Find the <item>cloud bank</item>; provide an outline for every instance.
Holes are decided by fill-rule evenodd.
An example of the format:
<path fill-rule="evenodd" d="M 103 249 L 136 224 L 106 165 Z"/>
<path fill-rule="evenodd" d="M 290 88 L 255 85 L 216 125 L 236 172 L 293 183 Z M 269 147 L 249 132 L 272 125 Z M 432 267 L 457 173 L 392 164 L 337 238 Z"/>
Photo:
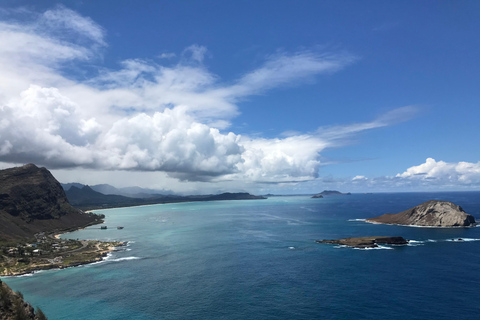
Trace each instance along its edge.
<path fill-rule="evenodd" d="M 443 161 L 437 161 L 431 158 L 427 158 L 425 163 L 408 168 L 405 172 L 397 174 L 396 178 L 404 179 L 408 181 L 414 181 L 422 183 L 440 185 L 453 185 L 476 186 L 480 186 L 480 162 L 474 163 L 465 162 L 451 163 L 447 163 Z"/>
<path fill-rule="evenodd" d="M 476 190 L 480 190 L 480 163 L 460 162 L 449 163 L 442 161 L 437 161 L 432 158 L 427 158 L 425 162 L 419 165 L 408 168 L 404 172 L 391 176 L 369 177 L 358 175 L 351 178 L 342 178 L 320 177 L 316 182 L 328 186 L 342 188 L 355 192 L 376 191 L 376 192 L 401 190 L 406 191 L 421 191 L 430 190 L 435 191 L 442 190 L 447 191 Z"/>
<path fill-rule="evenodd" d="M 321 160 L 320 152 L 327 148 L 339 145 L 341 140 L 362 131 L 391 125 L 408 118 L 415 108 L 407 107 L 397 109 L 370 122 L 327 128 L 323 128 L 311 133 L 298 133 L 282 138 L 269 139 L 244 136 L 228 131 L 230 121 L 240 113 L 237 103 L 247 97 L 264 93 L 271 89 L 300 83 L 314 77 L 338 72 L 357 60 L 352 54 L 306 50 L 295 52 L 282 52 L 266 57 L 263 66 L 240 75 L 234 83 L 225 84 L 202 64 L 208 49 L 195 43 L 178 55 L 179 63 L 164 65 L 151 60 L 133 59 L 122 61 L 119 68 L 114 70 L 94 67 L 102 58 L 102 51 L 108 49 L 107 32 L 92 20 L 64 7 L 60 6 L 42 13 L 24 11 L 13 13 L 0 24 L 0 161 L 14 163 L 32 162 L 52 168 L 79 168 L 106 170 L 161 171 L 176 179 L 192 181 L 223 181 L 240 180 L 250 182 L 277 183 L 307 181 L 317 178 Z M 178 57 L 174 52 L 157 55 L 164 62 Z"/>

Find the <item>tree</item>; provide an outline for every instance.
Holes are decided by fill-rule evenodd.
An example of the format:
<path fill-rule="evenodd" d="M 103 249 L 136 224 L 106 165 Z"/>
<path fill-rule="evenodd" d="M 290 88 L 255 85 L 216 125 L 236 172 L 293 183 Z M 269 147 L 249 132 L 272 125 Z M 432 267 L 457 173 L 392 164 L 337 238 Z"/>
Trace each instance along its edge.
<path fill-rule="evenodd" d="M 36 312 L 36 318 L 34 319 L 39 320 L 47 320 L 47 318 L 43 312 L 38 306 Z"/>
<path fill-rule="evenodd" d="M 23 297 L 17 296 L 14 302 L 14 315 L 15 315 L 13 319 L 16 320 L 28 320 L 28 318 L 24 305 Z M 22 294 L 19 292 L 17 292 L 17 294 Z"/>

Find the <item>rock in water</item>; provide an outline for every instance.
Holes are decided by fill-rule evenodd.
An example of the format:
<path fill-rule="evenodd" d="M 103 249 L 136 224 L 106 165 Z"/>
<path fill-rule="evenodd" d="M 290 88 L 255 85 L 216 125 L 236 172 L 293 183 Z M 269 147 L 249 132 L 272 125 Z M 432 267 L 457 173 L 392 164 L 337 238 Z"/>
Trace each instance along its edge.
<path fill-rule="evenodd" d="M 374 248 L 378 247 L 378 244 L 401 245 L 408 244 L 408 241 L 402 237 L 397 236 L 395 237 L 353 237 L 340 239 L 326 240 L 316 240 L 317 243 L 327 243 L 332 244 L 343 245 L 351 247 L 363 249 L 370 248 Z"/>
<path fill-rule="evenodd" d="M 459 206 L 451 202 L 445 201 L 431 200 L 417 206 L 402 212 L 394 214 L 386 214 L 374 218 L 366 219 L 367 222 L 387 224 L 407 225 L 431 227 L 469 227 L 477 225 L 472 215 L 468 214 Z"/>

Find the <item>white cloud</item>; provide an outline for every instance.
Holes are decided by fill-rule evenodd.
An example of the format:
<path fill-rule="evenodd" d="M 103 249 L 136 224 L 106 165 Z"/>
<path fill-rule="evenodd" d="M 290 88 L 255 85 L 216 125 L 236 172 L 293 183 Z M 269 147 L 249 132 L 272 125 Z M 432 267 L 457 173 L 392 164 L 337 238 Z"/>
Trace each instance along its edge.
<path fill-rule="evenodd" d="M 353 124 L 319 128 L 316 133 L 323 138 L 330 141 L 333 144 L 340 140 L 366 130 L 390 126 L 400 122 L 406 121 L 410 119 L 418 112 L 418 108 L 415 106 L 406 106 L 404 107 L 396 108 L 382 115 L 370 122 L 358 123 Z"/>
<path fill-rule="evenodd" d="M 166 52 L 168 53 L 163 53 L 157 56 L 158 58 L 163 59 L 168 59 L 175 58 L 176 56 L 176 54 L 172 52 Z"/>
<path fill-rule="evenodd" d="M 105 32 L 102 27 L 101 27 L 88 17 L 84 17 L 73 11 L 63 6 L 59 6 L 55 9 L 46 11 L 39 20 L 39 25 L 47 27 L 53 31 L 57 30 L 59 31 L 58 35 L 64 34 L 71 31 L 76 37 L 84 37 L 102 46 L 106 45 L 104 38 L 105 36 Z"/>
<path fill-rule="evenodd" d="M 236 103 L 247 96 L 263 93 L 270 89 L 299 83 L 315 76 L 339 71 L 355 61 L 356 57 L 343 53 L 324 53 L 316 51 L 302 51 L 291 53 L 278 53 L 267 58 L 264 64 L 240 77 L 231 84 L 226 84 L 201 64 L 208 49 L 202 46 L 193 45 L 185 49 L 177 64 L 166 66 L 148 60 L 132 59 L 123 61 L 118 70 L 100 69 L 97 75 L 81 81 L 65 76 L 64 64 L 89 63 L 100 54 L 99 48 L 106 48 L 105 31 L 92 20 L 64 7 L 59 6 L 26 22 L 0 22 L 0 161 L 13 163 L 32 162 L 52 168 L 82 167 L 88 169 L 108 170 L 161 171 L 177 179 L 193 181 L 216 181 L 221 184 L 233 180 L 242 182 L 291 183 L 316 179 L 321 162 L 320 152 L 337 144 L 339 140 L 364 130 L 390 125 L 409 114 L 413 108 L 400 108 L 370 122 L 324 129 L 311 133 L 290 133 L 286 138 L 268 139 L 242 136 L 227 131 L 231 120 L 240 113 Z M 164 58 L 173 58 L 172 54 L 165 54 Z"/>
<path fill-rule="evenodd" d="M 194 44 L 188 47 L 183 51 L 183 55 L 188 57 L 190 59 L 199 63 L 202 63 L 207 52 L 208 51 L 206 47 Z"/>
<path fill-rule="evenodd" d="M 408 168 L 405 172 L 397 174 L 396 177 L 411 180 L 415 180 L 432 184 L 446 184 L 444 183 L 463 185 L 476 185 L 480 186 L 480 162 L 474 163 L 465 162 L 449 163 L 442 161 L 437 161 L 432 158 L 427 158 L 425 163 Z"/>
<path fill-rule="evenodd" d="M 188 174 L 192 176 L 199 175 L 214 176 L 229 173 L 236 171 L 236 166 L 241 160 L 242 147 L 238 143 L 238 138 L 234 133 L 221 134 L 218 130 L 197 122 L 185 114 L 185 110 L 182 106 L 172 109 L 167 109 L 163 112 L 158 112 L 151 116 L 140 114 L 133 117 L 119 120 L 112 127 L 103 137 L 97 148 L 106 156 L 102 167 L 125 169 L 158 170 L 167 172 Z"/>
<path fill-rule="evenodd" d="M 480 189 L 480 162 L 472 163 L 460 161 L 460 162 L 449 163 L 442 161 L 437 161 L 432 158 L 428 158 L 425 162 L 417 166 L 412 166 L 405 171 L 392 176 L 367 177 L 362 175 L 358 175 L 352 178 L 342 178 L 320 177 L 310 184 L 321 185 L 325 188 L 334 188 L 356 192 L 367 192 L 406 191 L 455 191 Z"/>
<path fill-rule="evenodd" d="M 281 139 L 245 139 L 241 142 L 246 151 L 242 154 L 243 161 L 239 166 L 242 176 L 251 181 L 268 182 L 282 182 L 303 181 L 310 180 L 317 177 L 319 168 L 321 163 L 319 152 L 326 148 L 327 142 L 322 140 L 317 137 L 309 135 L 299 135 Z"/>
<path fill-rule="evenodd" d="M 289 85 L 298 84 L 298 81 L 305 80 L 315 75 L 320 74 L 332 73 L 342 69 L 356 60 L 355 56 L 348 54 L 335 54 L 310 51 L 301 51 L 291 54 L 281 53 L 268 57 L 265 64 L 259 68 L 246 74 L 237 81 L 237 83 L 229 87 L 219 89 L 215 92 L 221 96 L 233 98 L 239 98 L 250 95 L 261 93 L 269 89 L 285 85 Z"/>
<path fill-rule="evenodd" d="M 353 176 L 352 181 L 363 181 L 368 180 L 368 178 L 364 176 L 360 175 L 358 175 L 354 177 Z"/>

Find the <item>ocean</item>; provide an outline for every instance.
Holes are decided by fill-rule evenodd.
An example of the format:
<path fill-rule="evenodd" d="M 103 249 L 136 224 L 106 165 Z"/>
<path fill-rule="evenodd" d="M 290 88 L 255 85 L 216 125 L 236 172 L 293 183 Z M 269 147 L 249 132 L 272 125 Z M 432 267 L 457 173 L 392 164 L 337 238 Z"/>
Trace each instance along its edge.
<path fill-rule="evenodd" d="M 30 303 L 41 308 L 50 320 L 98 319 L 361 319 L 480 319 L 480 228 L 425 228 L 371 224 L 358 220 L 388 213 L 396 213 L 432 199 L 453 201 L 480 221 L 480 192 L 447 192 L 443 193 L 387 193 L 326 196 L 322 199 L 312 199 L 307 196 L 272 197 L 264 200 L 223 201 L 168 204 L 97 211 L 106 215 L 107 230 L 100 230 L 99 225 L 63 235 L 68 238 L 129 241 L 128 246 L 112 254 L 103 262 L 61 270 L 42 271 L 33 275 L 1 278 L 16 291 L 20 290 Z M 365 250 L 315 243 L 316 239 L 332 239 L 354 236 L 400 236 L 413 241 L 408 245 Z M 121 231 L 116 226 L 125 226 Z"/>

